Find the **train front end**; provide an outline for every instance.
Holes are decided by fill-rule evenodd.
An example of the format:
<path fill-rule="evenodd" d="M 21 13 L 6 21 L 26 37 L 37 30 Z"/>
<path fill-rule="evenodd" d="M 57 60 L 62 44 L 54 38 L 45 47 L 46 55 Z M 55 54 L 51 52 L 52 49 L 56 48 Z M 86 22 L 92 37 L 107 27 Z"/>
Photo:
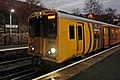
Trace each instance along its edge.
<path fill-rule="evenodd" d="M 36 12 L 30 15 L 28 19 L 29 25 L 29 34 L 28 43 L 29 47 L 28 51 L 30 55 L 31 54 L 34 58 L 35 59 L 38 61 L 39 60 L 45 60 L 49 61 L 56 62 L 57 45 L 57 39 L 56 41 L 57 33 L 57 13 L 54 11 L 44 10 L 40 12 Z"/>

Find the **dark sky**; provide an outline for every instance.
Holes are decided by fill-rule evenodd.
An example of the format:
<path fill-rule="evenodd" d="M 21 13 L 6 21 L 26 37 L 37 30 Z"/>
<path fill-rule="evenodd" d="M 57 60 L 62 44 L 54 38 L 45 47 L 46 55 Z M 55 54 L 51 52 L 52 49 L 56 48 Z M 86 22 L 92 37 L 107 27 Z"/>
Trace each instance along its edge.
<path fill-rule="evenodd" d="M 63 10 L 65 11 L 72 12 L 70 11 L 74 8 L 80 8 L 82 13 L 83 10 L 82 10 L 84 6 L 85 0 L 41 0 L 42 2 L 47 8 L 52 9 Z M 99 0 L 100 3 L 102 3 L 104 8 L 110 7 L 114 9 L 117 9 L 118 13 L 120 13 L 120 0 Z M 22 0 L 20 1 L 24 1 L 26 0 Z"/>
<path fill-rule="evenodd" d="M 71 12 L 71 9 L 76 8 L 80 8 L 82 13 L 83 10 L 82 10 L 84 6 L 85 0 L 42 0 L 42 1 L 46 7 L 51 8 L 63 10 L 66 10 Z M 111 7 L 114 9 L 118 9 L 117 10 L 120 14 L 120 0 L 99 0 L 100 3 L 102 3 L 104 8 Z"/>

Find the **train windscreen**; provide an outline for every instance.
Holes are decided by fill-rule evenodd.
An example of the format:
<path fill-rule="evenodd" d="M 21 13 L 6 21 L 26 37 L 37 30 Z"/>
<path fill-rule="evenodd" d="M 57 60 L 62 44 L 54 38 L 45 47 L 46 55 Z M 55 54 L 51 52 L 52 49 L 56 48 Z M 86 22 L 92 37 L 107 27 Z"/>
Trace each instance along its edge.
<path fill-rule="evenodd" d="M 55 38 L 57 33 L 57 19 L 56 15 L 43 15 L 45 16 L 40 17 L 42 16 L 37 17 L 29 18 L 29 25 L 30 27 L 29 30 L 30 28 L 29 33 L 32 38 L 33 37 L 38 37 L 51 38 Z"/>
<path fill-rule="evenodd" d="M 55 38 L 56 37 L 57 29 L 57 19 L 55 15 L 49 15 L 45 17 L 46 21 L 45 19 L 46 22 L 44 23 L 47 28 L 45 29 L 47 30 L 46 33 L 48 35 L 45 35 L 49 38 Z"/>
<path fill-rule="evenodd" d="M 40 37 L 44 36 L 43 32 L 44 34 L 43 29 L 43 23 L 42 18 L 38 17 L 32 17 L 34 18 L 30 18 L 29 21 L 29 28 L 30 26 L 29 30 L 30 28 L 29 33 L 31 37 Z"/>

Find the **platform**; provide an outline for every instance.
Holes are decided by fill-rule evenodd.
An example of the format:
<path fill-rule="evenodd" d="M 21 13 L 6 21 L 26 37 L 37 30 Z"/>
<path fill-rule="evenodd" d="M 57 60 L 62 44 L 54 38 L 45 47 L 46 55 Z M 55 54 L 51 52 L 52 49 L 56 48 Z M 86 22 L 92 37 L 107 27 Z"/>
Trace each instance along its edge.
<path fill-rule="evenodd" d="M 87 58 L 70 65 L 62 68 L 47 74 L 34 79 L 32 80 L 120 80 L 120 45 L 118 45 L 116 46 L 111 48 L 96 54 Z"/>
<path fill-rule="evenodd" d="M 102 60 L 86 69 L 82 71 L 68 79 L 69 80 L 120 80 L 120 51 L 116 52 L 110 56 Z"/>

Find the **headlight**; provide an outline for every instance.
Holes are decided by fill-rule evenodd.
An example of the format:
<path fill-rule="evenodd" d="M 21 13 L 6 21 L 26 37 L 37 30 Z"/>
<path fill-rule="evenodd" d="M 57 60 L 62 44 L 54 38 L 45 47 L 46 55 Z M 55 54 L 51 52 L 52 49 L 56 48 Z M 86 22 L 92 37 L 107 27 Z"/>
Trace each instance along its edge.
<path fill-rule="evenodd" d="M 56 49 L 55 48 L 51 48 L 50 51 L 49 49 L 47 53 L 50 54 L 48 55 L 56 53 Z"/>
<path fill-rule="evenodd" d="M 56 49 L 55 48 L 51 48 L 50 52 L 51 51 L 53 53 L 57 52 L 56 51 Z"/>
<path fill-rule="evenodd" d="M 30 43 L 29 47 L 31 48 L 32 46 Z"/>
<path fill-rule="evenodd" d="M 29 44 L 29 48 L 34 51 L 35 49 L 35 47 L 31 44 Z"/>
<path fill-rule="evenodd" d="M 32 50 L 35 50 L 34 46 L 33 48 L 32 46 Z"/>
<path fill-rule="evenodd" d="M 51 51 L 48 51 L 48 54 L 51 54 Z"/>

